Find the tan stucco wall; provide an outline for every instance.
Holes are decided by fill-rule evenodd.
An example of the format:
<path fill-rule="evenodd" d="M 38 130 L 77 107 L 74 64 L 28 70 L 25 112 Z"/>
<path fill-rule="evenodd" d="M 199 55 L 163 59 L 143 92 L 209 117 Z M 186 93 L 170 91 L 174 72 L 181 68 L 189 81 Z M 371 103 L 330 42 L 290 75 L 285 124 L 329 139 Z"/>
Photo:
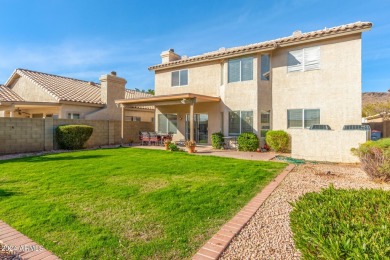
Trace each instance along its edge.
<path fill-rule="evenodd" d="M 45 91 L 42 88 L 35 84 L 31 81 L 24 77 L 19 77 L 21 78 L 16 79 L 10 87 L 9 85 L 10 88 L 25 100 L 29 101 L 42 102 L 58 102 L 55 98 Z"/>
<path fill-rule="evenodd" d="M 218 88 L 221 84 L 221 63 L 217 61 L 218 62 L 205 63 L 182 67 L 159 71 L 156 71 L 155 76 L 155 95 L 163 95 L 185 93 L 193 93 L 206 95 L 218 97 L 219 95 L 219 90 Z M 171 87 L 171 72 L 181 69 L 188 69 L 188 86 L 181 86 Z"/>
<path fill-rule="evenodd" d="M 302 158 L 308 160 L 351 163 L 359 162 L 358 158 L 351 153 L 351 148 L 357 148 L 362 143 L 366 142 L 366 131 L 346 131 L 338 130 L 332 131 L 310 130 L 305 129 L 303 130 L 295 129 L 290 131 L 292 138 L 291 142 L 292 150 L 291 156 L 294 158 Z"/>
<path fill-rule="evenodd" d="M 361 39 L 360 34 L 343 38 L 343 42 L 339 39 L 312 43 L 295 47 L 279 49 L 273 53 L 272 62 L 272 93 L 273 111 L 272 116 L 274 129 L 287 129 L 287 109 L 320 109 L 321 124 L 328 124 L 333 129 L 339 130 L 346 124 L 361 124 Z M 320 69 L 311 71 L 287 73 L 287 57 L 289 51 L 312 46 L 320 46 Z"/>
<path fill-rule="evenodd" d="M 132 116 L 141 117 L 141 121 L 144 122 L 153 122 L 152 119 L 154 119 L 155 112 L 153 111 L 155 110 L 147 111 L 138 111 L 128 110 L 130 111 L 125 111 L 125 116 Z"/>

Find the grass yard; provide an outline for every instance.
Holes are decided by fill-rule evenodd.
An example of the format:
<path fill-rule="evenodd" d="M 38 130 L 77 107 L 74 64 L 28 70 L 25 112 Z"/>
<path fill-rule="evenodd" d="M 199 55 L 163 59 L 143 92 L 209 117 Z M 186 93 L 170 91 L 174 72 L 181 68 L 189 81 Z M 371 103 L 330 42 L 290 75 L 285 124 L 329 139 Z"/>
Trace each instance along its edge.
<path fill-rule="evenodd" d="M 189 155 L 185 153 L 131 148 L 117 148 L 67 153 L 0 161 L 0 219 L 45 247 L 63 259 L 176 259 L 189 258 L 229 219 L 286 166 L 286 164 L 271 162 L 249 161 L 218 157 Z"/>

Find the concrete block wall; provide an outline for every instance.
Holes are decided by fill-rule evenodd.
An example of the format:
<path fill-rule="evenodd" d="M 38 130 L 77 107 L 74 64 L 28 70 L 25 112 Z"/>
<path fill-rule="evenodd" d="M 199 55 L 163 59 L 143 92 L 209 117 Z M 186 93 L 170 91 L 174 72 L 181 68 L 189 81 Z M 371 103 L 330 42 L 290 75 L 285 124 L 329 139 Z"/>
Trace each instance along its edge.
<path fill-rule="evenodd" d="M 6 154 L 30 152 L 47 151 L 59 148 L 55 138 L 55 130 L 59 125 L 80 124 L 93 126 L 94 130 L 92 135 L 86 144 L 87 148 L 105 145 L 121 143 L 121 121 L 95 120 L 71 119 L 57 119 L 49 118 L 41 119 L 19 118 L 0 118 L 0 154 Z M 139 131 L 154 131 L 154 123 L 150 122 L 125 122 L 124 133 L 124 142 L 127 143 L 131 139 L 138 143 L 138 135 Z"/>
<path fill-rule="evenodd" d="M 27 152 L 40 151 L 44 150 L 45 144 L 45 127 L 43 119 L 17 118 L 0 118 L 0 154 L 18 153 Z"/>

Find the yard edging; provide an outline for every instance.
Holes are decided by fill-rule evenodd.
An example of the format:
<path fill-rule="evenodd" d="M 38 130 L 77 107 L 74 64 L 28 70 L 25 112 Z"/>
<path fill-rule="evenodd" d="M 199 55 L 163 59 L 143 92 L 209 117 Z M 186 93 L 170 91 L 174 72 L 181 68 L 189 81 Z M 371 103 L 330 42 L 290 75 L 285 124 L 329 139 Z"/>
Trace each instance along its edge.
<path fill-rule="evenodd" d="M 203 260 L 218 259 L 233 239 L 249 221 L 252 217 L 257 211 L 263 203 L 272 193 L 292 170 L 296 166 L 290 163 L 276 178 L 263 189 L 253 198 L 249 202 L 246 206 L 245 206 L 228 222 L 209 240 L 204 244 L 192 258 L 192 259 L 197 260 Z"/>
<path fill-rule="evenodd" d="M 52 253 L 33 241 L 29 238 L 16 230 L 4 222 L 0 220 L 0 243 L 4 246 L 9 248 L 11 252 L 17 254 L 22 259 L 26 259 L 37 260 L 41 259 L 50 260 L 60 259 Z"/>

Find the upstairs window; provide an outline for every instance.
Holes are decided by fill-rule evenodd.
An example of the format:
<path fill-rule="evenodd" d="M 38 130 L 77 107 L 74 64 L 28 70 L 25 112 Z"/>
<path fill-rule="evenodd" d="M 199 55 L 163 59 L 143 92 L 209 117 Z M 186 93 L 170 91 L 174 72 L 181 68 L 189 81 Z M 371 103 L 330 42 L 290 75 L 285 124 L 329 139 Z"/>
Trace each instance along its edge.
<path fill-rule="evenodd" d="M 235 82 L 253 80 L 253 57 L 248 57 L 246 58 L 236 59 L 232 59 L 228 61 L 228 83 Z"/>
<path fill-rule="evenodd" d="M 172 72 L 171 75 L 171 86 L 184 86 L 188 85 L 188 69 L 184 69 L 186 70 L 181 70 Z"/>
<path fill-rule="evenodd" d="M 298 50 L 290 51 L 288 54 L 288 72 L 303 71 L 307 71 L 320 69 L 320 47 L 318 46 L 316 47 L 306 48 Z"/>
<path fill-rule="evenodd" d="M 266 55 L 261 55 L 261 80 L 266 81 L 268 81 L 270 77 L 270 55 L 268 54 L 264 54 Z"/>

